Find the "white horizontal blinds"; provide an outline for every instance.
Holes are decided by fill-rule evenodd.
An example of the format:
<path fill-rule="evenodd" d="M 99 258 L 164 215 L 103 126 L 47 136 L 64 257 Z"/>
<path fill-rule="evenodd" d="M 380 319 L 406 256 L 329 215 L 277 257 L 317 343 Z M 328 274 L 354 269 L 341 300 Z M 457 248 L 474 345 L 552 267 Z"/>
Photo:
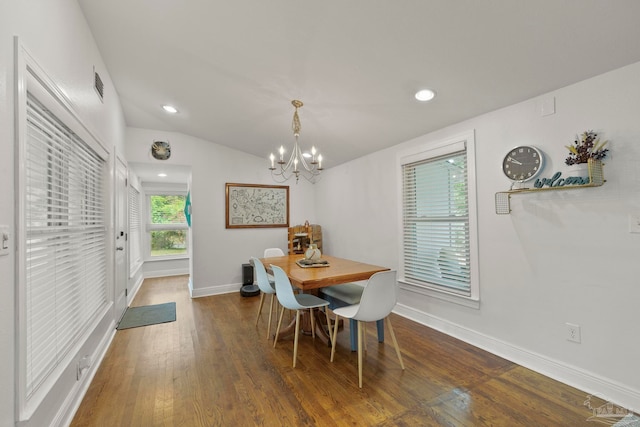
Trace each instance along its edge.
<path fill-rule="evenodd" d="M 106 231 L 103 180 L 106 163 L 76 135 L 39 102 L 32 94 L 27 94 L 27 132 L 25 165 L 26 183 L 25 196 L 26 260 L 26 319 L 27 325 L 26 378 L 27 396 L 32 395 L 76 343 L 100 308 L 106 304 Z"/>
<path fill-rule="evenodd" d="M 130 271 L 134 271 L 142 262 L 141 241 L 142 236 L 141 211 L 141 207 L 140 192 L 132 186 L 130 186 L 128 195 L 129 201 L 129 237 Z"/>
<path fill-rule="evenodd" d="M 467 156 L 464 150 L 450 154 L 403 165 L 403 217 L 404 261 L 405 278 L 409 283 L 437 288 L 464 295 L 470 295 L 470 260 L 469 217 L 467 175 Z"/>

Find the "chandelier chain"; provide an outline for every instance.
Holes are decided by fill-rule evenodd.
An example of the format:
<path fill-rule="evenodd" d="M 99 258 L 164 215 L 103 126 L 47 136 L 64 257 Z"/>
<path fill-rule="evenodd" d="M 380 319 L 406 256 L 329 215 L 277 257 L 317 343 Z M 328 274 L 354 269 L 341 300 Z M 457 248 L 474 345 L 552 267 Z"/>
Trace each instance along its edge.
<path fill-rule="evenodd" d="M 295 110 L 292 123 L 292 129 L 295 136 L 299 136 L 301 128 L 301 125 L 298 113 L 298 108 L 302 107 L 304 105 L 301 101 L 297 100 L 292 100 L 292 104 L 295 108 Z"/>

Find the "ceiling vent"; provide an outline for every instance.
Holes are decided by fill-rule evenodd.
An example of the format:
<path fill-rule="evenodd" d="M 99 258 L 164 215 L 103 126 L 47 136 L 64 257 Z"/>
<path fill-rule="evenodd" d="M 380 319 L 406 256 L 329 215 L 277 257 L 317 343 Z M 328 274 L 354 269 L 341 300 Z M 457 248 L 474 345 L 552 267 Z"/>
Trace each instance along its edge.
<path fill-rule="evenodd" d="M 101 100 L 103 100 L 104 94 L 104 84 L 101 78 L 94 68 L 94 87 L 99 96 Z"/>

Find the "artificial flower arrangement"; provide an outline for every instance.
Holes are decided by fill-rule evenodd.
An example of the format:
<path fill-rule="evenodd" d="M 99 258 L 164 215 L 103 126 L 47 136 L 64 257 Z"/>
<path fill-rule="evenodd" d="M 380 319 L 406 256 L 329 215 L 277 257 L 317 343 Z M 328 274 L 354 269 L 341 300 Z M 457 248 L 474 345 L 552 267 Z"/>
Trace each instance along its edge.
<path fill-rule="evenodd" d="M 590 158 L 597 160 L 601 160 L 605 158 L 609 150 L 609 149 L 605 147 L 608 141 L 601 141 L 598 136 L 594 131 L 584 131 L 582 135 L 576 138 L 573 145 L 567 146 L 565 147 L 571 152 L 565 160 L 566 165 L 573 165 L 587 163 Z"/>

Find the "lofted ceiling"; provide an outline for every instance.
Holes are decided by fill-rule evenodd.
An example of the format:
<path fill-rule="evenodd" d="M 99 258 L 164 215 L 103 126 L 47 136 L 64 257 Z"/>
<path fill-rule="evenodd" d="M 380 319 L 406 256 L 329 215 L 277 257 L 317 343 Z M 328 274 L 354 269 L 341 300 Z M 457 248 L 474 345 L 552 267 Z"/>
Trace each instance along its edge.
<path fill-rule="evenodd" d="M 282 144 L 289 148 L 293 145 L 291 99 L 301 99 L 305 105 L 300 111 L 302 148 L 318 147 L 328 168 L 478 115 L 518 102 L 640 60 L 640 0 L 326 0 L 322 1 L 290 0 L 78 0 L 119 94 L 128 126 L 184 133 L 266 158 Z M 436 99 L 426 104 L 416 101 L 413 94 L 423 87 L 437 91 Z M 160 108 L 164 103 L 176 106 L 180 113 L 170 116 Z"/>

